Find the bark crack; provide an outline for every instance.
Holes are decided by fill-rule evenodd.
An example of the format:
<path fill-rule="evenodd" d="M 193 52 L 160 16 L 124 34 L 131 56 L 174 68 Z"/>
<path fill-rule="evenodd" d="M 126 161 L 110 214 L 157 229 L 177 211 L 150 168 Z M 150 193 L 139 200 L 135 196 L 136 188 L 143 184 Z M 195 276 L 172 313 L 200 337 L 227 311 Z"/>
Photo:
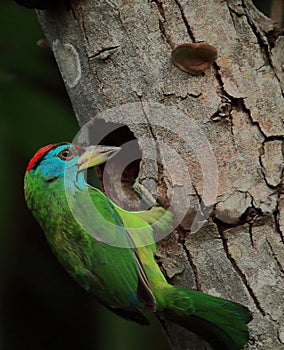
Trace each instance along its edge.
<path fill-rule="evenodd" d="M 162 2 L 159 0 L 153 0 L 153 1 L 157 6 L 159 12 L 163 19 L 166 21 L 165 12 L 163 6 L 163 2 Z"/>
<path fill-rule="evenodd" d="M 257 309 L 262 315 L 262 316 L 266 316 L 266 314 L 264 310 L 261 306 L 259 301 L 249 283 L 246 276 L 239 267 L 235 260 L 232 256 L 229 251 L 227 238 L 225 236 L 223 231 L 218 223 L 217 222 L 217 226 L 220 237 L 221 237 L 225 253 L 233 268 L 238 275 L 242 281 L 253 301 Z"/>
<path fill-rule="evenodd" d="M 159 28 L 161 32 L 161 33 L 165 39 L 166 43 L 168 43 L 168 44 L 171 48 L 172 49 L 176 48 L 175 47 L 175 43 L 172 40 L 169 34 L 168 35 L 162 20 L 159 19 Z"/>
<path fill-rule="evenodd" d="M 172 48 L 170 49 L 174 49 L 175 45 L 175 44 L 172 40 L 169 34 L 168 34 L 164 25 L 164 22 L 166 22 L 166 18 L 165 13 L 163 6 L 163 2 L 162 2 L 159 0 L 153 0 L 153 1 L 156 5 L 159 12 L 162 18 L 163 19 L 159 18 L 159 28 L 161 33 L 165 39 L 166 43 Z"/>
<path fill-rule="evenodd" d="M 221 100 L 221 102 L 218 108 L 218 110 L 212 117 L 211 115 L 211 120 L 215 121 L 219 121 L 220 119 L 224 119 L 230 122 L 230 132 L 232 136 L 232 142 L 235 147 L 234 128 L 232 115 L 233 107 L 238 107 L 239 103 L 239 99 L 232 96 L 226 91 L 224 85 L 220 71 L 220 68 L 216 62 L 214 62 L 213 65 L 215 72 L 215 76 L 219 86 L 219 91 L 216 92 L 219 96 Z"/>
<path fill-rule="evenodd" d="M 266 137 L 262 143 L 261 149 L 260 150 L 260 154 L 258 158 L 259 160 L 260 165 L 262 169 L 261 174 L 262 172 L 262 175 L 267 187 L 274 190 L 278 188 L 281 184 L 281 179 L 280 182 L 276 185 L 272 185 L 266 177 L 266 168 L 263 162 L 262 157 L 265 153 L 265 143 L 272 140 L 271 139 L 271 138 Z M 273 137 L 273 140 L 275 140 L 275 137 Z M 282 173 L 282 179 L 283 177 L 283 171 Z M 279 141 L 279 138 L 278 139 Z"/>
<path fill-rule="evenodd" d="M 280 271 L 283 273 L 284 273 L 284 269 L 281 263 L 278 259 L 277 255 L 274 251 L 272 246 L 268 239 L 266 237 L 266 241 L 268 245 L 269 249 L 270 250 L 272 255 L 276 262 Z"/>
<path fill-rule="evenodd" d="M 180 11 L 181 15 L 182 18 L 184 22 L 187 29 L 188 34 L 190 38 L 193 41 L 191 42 L 196 42 L 195 37 L 193 33 L 193 30 L 192 30 L 190 25 L 185 15 L 183 7 L 180 3 L 179 0 L 174 0 L 178 7 Z"/>
<path fill-rule="evenodd" d="M 186 96 L 179 96 L 175 93 L 167 93 L 162 91 L 162 94 L 164 98 L 162 99 L 164 100 L 166 98 L 174 97 L 180 100 L 181 101 L 183 101 L 187 99 L 188 98 L 198 99 L 198 98 L 202 96 L 202 93 L 195 93 L 197 94 L 191 93 L 187 93 Z"/>
<path fill-rule="evenodd" d="M 237 29 L 236 23 L 235 20 L 234 14 L 238 16 L 240 16 L 240 14 L 236 13 L 236 10 L 235 12 L 227 2 L 227 7 L 229 11 L 230 16 L 235 30 Z"/>
<path fill-rule="evenodd" d="M 273 65 L 271 56 L 269 43 L 266 37 L 265 36 L 257 26 L 254 22 L 250 15 L 249 11 L 247 8 L 245 1 L 243 0 L 242 3 L 242 8 L 244 12 L 238 12 L 228 4 L 227 5 L 235 29 L 238 29 L 238 25 L 237 25 L 235 20 L 234 15 L 237 17 L 246 17 L 248 23 L 252 29 L 253 32 L 263 53 L 266 60 L 270 65 L 273 69 Z"/>
<path fill-rule="evenodd" d="M 245 103 L 244 98 L 236 98 L 238 99 L 234 99 L 239 101 L 241 107 L 245 113 L 246 113 L 251 124 L 251 125 L 256 126 L 263 137 L 265 141 L 267 138 L 267 137 L 264 132 L 263 132 L 259 123 L 259 122 L 254 120 L 252 115 L 250 109 L 246 107 Z"/>
<path fill-rule="evenodd" d="M 249 224 L 249 234 L 251 245 L 253 248 L 256 248 L 255 241 L 254 243 L 253 230 L 253 224 Z"/>
<path fill-rule="evenodd" d="M 279 200 L 278 198 L 276 210 L 273 212 L 275 223 L 276 232 L 278 233 L 281 239 L 281 241 L 284 245 L 284 234 L 281 229 L 279 221 L 280 212 L 279 209 Z"/>
<path fill-rule="evenodd" d="M 107 59 L 116 49 L 120 47 L 120 45 L 113 45 L 115 46 L 106 47 L 99 50 L 98 52 L 93 55 L 89 56 L 88 59 L 99 58 L 101 58 L 103 60 Z"/>
<path fill-rule="evenodd" d="M 143 113 L 148 125 L 149 131 L 152 136 L 155 143 L 155 147 L 157 156 L 156 164 L 157 162 L 157 171 L 158 169 L 157 176 L 157 187 L 161 189 L 161 188 L 166 187 L 166 183 L 163 181 L 164 173 L 164 168 L 162 162 L 161 150 L 160 149 L 158 144 L 158 140 L 153 129 L 143 102 L 143 96 L 142 96 L 140 97 L 139 97 L 142 108 Z M 167 198 L 160 198 L 157 191 L 157 203 L 165 207 L 168 200 Z M 163 191 L 165 196 L 167 191 Z M 163 203 L 159 200 L 162 199 Z"/>
<path fill-rule="evenodd" d="M 240 218 L 240 224 L 248 223 L 249 227 L 249 235 L 252 248 L 254 248 L 255 250 L 256 247 L 253 234 L 253 226 L 258 219 L 262 217 L 263 217 L 263 213 L 261 209 L 256 207 L 255 206 L 253 202 L 253 197 L 249 192 L 245 192 L 250 196 L 251 200 L 251 205 Z"/>
<path fill-rule="evenodd" d="M 281 239 L 281 241 L 284 245 L 284 231 L 283 233 L 280 224 L 280 205 L 281 197 L 283 196 L 284 192 L 284 168 L 282 171 L 281 177 L 281 181 L 278 188 L 278 193 L 276 207 L 274 212 L 273 213 L 275 224 L 275 229 L 276 231 L 279 235 Z"/>
<path fill-rule="evenodd" d="M 79 23 L 82 29 L 83 34 L 87 44 L 90 45 L 87 33 L 86 26 L 84 20 L 84 15 L 83 15 L 79 12 L 77 15 L 77 12 L 74 8 L 74 6 L 72 6 L 72 2 L 70 0 L 70 9 L 73 16 L 76 22 Z M 79 9 L 77 10 L 79 11 Z"/>
<path fill-rule="evenodd" d="M 189 249 L 186 247 L 185 240 L 185 236 L 187 235 L 180 235 L 179 238 L 179 242 L 181 243 L 183 248 L 185 252 L 189 263 L 193 272 L 193 273 L 197 291 L 202 291 L 202 288 L 199 276 L 197 267 L 195 264 L 192 256 Z M 180 231 L 183 229 L 179 228 L 179 232 Z"/>
<path fill-rule="evenodd" d="M 277 73 L 277 71 L 274 66 L 272 58 L 271 49 L 269 41 L 267 35 L 266 35 L 258 28 L 257 24 L 255 24 L 249 13 L 249 11 L 246 4 L 246 1 L 242 0 L 242 4 L 245 12 L 244 15 L 246 16 L 248 23 L 251 27 L 258 41 L 259 45 L 259 46 L 262 50 L 263 54 L 266 59 L 268 64 L 269 64 L 273 71 L 277 80 L 281 86 L 281 80 Z"/>
<path fill-rule="evenodd" d="M 257 25 L 254 21 L 250 14 L 250 11 L 247 6 L 245 0 L 242 0 L 242 8 L 244 12 L 238 12 L 228 4 L 227 4 L 234 28 L 237 30 L 238 26 L 237 26 L 235 21 L 234 16 L 239 17 L 245 16 L 249 25 L 251 28 L 258 42 L 260 49 L 262 50 L 263 56 L 266 62 L 272 69 L 278 82 L 281 83 L 281 80 L 276 71 L 273 63 L 271 51 L 271 47 L 269 37 L 267 32 L 267 34 L 261 31 Z"/>

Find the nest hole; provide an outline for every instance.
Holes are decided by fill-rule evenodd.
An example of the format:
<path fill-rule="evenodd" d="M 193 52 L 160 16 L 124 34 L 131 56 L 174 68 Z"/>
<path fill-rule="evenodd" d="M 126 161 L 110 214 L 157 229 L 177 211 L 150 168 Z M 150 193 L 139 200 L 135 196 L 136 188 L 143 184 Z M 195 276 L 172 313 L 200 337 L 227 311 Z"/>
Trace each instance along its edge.
<path fill-rule="evenodd" d="M 121 147 L 121 151 L 114 157 L 110 161 L 111 166 L 109 167 L 104 164 L 97 166 L 96 169 L 100 185 L 103 191 L 107 190 L 105 189 L 104 179 L 108 179 L 108 186 L 111 193 L 112 200 L 121 205 L 126 209 L 130 209 L 128 205 L 124 205 L 120 202 L 123 197 L 127 197 L 127 202 L 137 201 L 137 196 L 133 189 L 133 185 L 138 175 L 140 167 L 140 163 L 142 158 L 142 153 L 137 139 L 127 125 L 117 123 L 107 122 L 101 119 L 97 119 L 89 130 L 89 136 L 90 144 L 99 144 L 109 146 L 116 146 Z M 93 177 L 92 168 L 88 174 L 88 181 L 90 184 Z M 92 181 L 95 186 L 99 184 Z"/>

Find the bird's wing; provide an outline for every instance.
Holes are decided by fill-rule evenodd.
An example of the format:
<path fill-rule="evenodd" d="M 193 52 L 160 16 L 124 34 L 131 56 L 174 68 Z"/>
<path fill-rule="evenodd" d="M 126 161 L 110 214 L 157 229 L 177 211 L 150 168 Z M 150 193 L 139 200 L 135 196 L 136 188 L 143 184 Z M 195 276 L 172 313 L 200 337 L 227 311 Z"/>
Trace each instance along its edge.
<path fill-rule="evenodd" d="M 112 202 L 100 191 L 93 187 L 89 187 L 88 191 L 91 202 L 87 199 L 88 210 L 91 210 L 90 205 L 92 206 L 92 210 L 94 219 L 94 226 L 92 222 L 92 218 L 85 219 L 84 221 L 91 220 L 89 228 L 95 230 L 95 239 L 104 243 L 108 243 L 111 247 L 115 247 L 117 249 L 112 249 L 119 263 L 116 265 L 112 264 L 114 270 L 119 270 L 117 271 L 112 271 L 112 275 L 117 273 L 117 277 L 121 275 L 122 281 L 125 280 L 127 284 L 129 278 L 133 278 L 132 271 L 134 266 L 138 282 L 136 292 L 139 300 L 141 300 L 148 309 L 155 310 L 155 299 L 150 289 L 149 282 L 138 254 L 133 240 L 125 226 L 123 221 Z M 86 211 L 86 201 L 84 201 L 85 209 Z M 87 215 L 88 217 L 93 215 Z"/>

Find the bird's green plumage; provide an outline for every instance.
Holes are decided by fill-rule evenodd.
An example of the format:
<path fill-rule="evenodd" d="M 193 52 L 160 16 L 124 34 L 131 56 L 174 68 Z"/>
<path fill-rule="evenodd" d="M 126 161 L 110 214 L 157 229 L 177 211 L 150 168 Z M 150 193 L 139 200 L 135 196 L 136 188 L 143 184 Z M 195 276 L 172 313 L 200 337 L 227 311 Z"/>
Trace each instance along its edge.
<path fill-rule="evenodd" d="M 242 305 L 195 291 L 179 288 L 168 284 L 154 258 L 155 244 L 148 245 L 152 241 L 154 224 L 161 230 L 167 227 L 172 215 L 163 208 L 155 207 L 148 211 L 134 212 L 125 211 L 109 200 L 101 191 L 86 184 L 81 172 L 78 172 L 79 149 L 70 144 L 56 145 L 41 154 L 41 158 L 35 156 L 29 165 L 25 177 L 25 194 L 28 205 L 45 232 L 49 245 L 61 263 L 73 278 L 88 291 L 95 295 L 99 301 L 116 313 L 141 324 L 148 324 L 144 311 L 149 310 L 157 313 L 195 332 L 211 342 L 216 349 L 240 350 L 248 339 L 247 324 L 251 318 L 250 312 Z M 66 148 L 74 151 L 74 160 L 64 161 L 57 156 Z M 70 173 L 66 178 L 64 170 L 68 165 Z"/>
<path fill-rule="evenodd" d="M 125 308 L 139 313 L 144 308 L 143 301 L 137 300 L 137 292 L 139 269 L 134 251 L 130 249 L 114 247 L 100 242 L 88 234 L 76 220 L 67 201 L 63 181 L 55 181 L 49 184 L 49 191 L 45 194 L 47 185 L 44 179 L 39 174 L 35 178 L 27 172 L 25 181 L 26 197 L 28 204 L 44 231 L 51 249 L 71 276 L 87 290 L 95 295 L 104 304 L 111 308 Z M 84 197 L 89 195 L 89 189 L 92 194 L 91 197 L 96 205 L 103 211 L 106 218 L 119 226 L 123 226 L 122 221 L 111 204 L 105 205 L 103 196 L 101 192 L 91 188 L 76 190 L 73 195 L 75 199 L 84 204 Z M 126 230 L 124 239 L 128 239 Z M 82 210 L 89 210 L 82 205 Z M 115 263 L 110 266 L 110 259 Z M 97 227 L 98 232 L 104 228 Z M 118 234 L 124 234 L 119 230 Z"/>

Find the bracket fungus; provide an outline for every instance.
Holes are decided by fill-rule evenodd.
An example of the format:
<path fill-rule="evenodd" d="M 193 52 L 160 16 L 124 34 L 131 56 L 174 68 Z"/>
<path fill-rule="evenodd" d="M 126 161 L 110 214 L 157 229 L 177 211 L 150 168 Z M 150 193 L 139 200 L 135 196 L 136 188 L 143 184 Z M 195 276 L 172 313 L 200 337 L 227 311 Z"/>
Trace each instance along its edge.
<path fill-rule="evenodd" d="M 217 49 L 213 46 L 205 42 L 200 42 L 198 43 L 184 43 L 177 46 L 173 49 L 172 54 L 172 59 L 174 64 L 179 68 L 184 71 L 188 73 L 195 74 L 199 74 L 203 72 L 209 66 L 214 62 L 217 57 Z"/>

